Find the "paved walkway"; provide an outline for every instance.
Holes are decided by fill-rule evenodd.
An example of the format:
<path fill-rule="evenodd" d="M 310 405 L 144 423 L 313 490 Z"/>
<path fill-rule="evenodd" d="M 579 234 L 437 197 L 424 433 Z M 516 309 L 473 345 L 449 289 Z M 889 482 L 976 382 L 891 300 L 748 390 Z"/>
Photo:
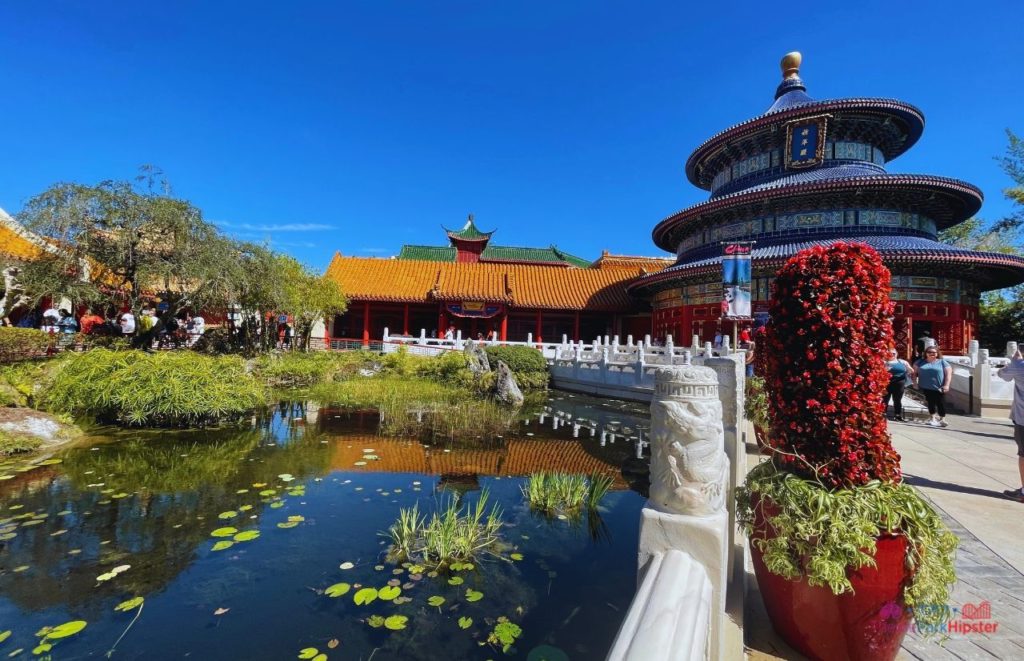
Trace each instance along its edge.
<path fill-rule="evenodd" d="M 993 633 L 954 634 L 944 641 L 936 637 L 924 641 L 914 631 L 907 635 L 899 659 L 904 661 L 942 659 L 1024 659 L 1024 505 L 1001 497 L 1002 489 L 1020 486 L 1012 426 L 1008 420 L 950 415 L 948 429 L 935 429 L 919 423 L 889 423 L 894 445 L 901 454 L 905 480 L 919 489 L 934 505 L 961 543 L 957 558 L 958 581 L 953 590 L 949 606 L 959 608 L 966 604 L 991 603 L 991 622 L 999 624 Z M 802 658 L 777 638 L 767 620 L 754 579 L 751 574 L 745 628 L 750 659 Z M 749 454 L 752 464 L 758 460 L 755 453 Z"/>

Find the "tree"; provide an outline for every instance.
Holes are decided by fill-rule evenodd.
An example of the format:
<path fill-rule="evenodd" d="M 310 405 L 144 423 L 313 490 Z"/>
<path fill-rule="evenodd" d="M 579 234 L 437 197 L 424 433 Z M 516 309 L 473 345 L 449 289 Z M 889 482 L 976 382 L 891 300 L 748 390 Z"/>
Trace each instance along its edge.
<path fill-rule="evenodd" d="M 187 308 L 225 307 L 239 275 L 232 242 L 203 220 L 201 211 L 190 203 L 172 196 L 158 169 L 144 166 L 135 181 L 105 181 L 93 186 L 73 183 L 58 183 L 28 201 L 18 218 L 24 226 L 51 246 L 39 258 L 26 263 L 24 278 L 36 298 L 66 296 L 75 300 L 118 310 L 126 307 L 138 316 L 144 301 L 160 297 L 172 315 Z"/>
<path fill-rule="evenodd" d="M 1008 140 L 1008 147 L 1005 155 L 997 159 L 1000 163 L 1004 172 L 1012 179 L 1013 185 L 1008 188 L 1004 189 L 1004 195 L 1014 203 L 1014 209 L 1010 216 L 996 223 L 996 229 L 1006 227 L 1017 229 L 1024 223 L 1024 142 L 1011 129 L 1006 129 Z"/>
<path fill-rule="evenodd" d="M 292 315 L 295 327 L 295 335 L 298 348 L 308 350 L 313 327 L 319 319 L 327 323 L 329 318 L 346 310 L 348 301 L 338 284 L 334 281 L 316 274 L 292 257 L 284 255 L 276 255 L 276 267 L 283 286 L 283 298 L 280 310 L 288 312 Z"/>

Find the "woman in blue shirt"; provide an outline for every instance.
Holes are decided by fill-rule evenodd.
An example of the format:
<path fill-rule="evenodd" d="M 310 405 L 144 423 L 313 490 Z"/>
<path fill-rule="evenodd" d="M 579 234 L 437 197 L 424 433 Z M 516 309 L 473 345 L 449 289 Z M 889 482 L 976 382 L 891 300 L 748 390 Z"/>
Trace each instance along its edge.
<path fill-rule="evenodd" d="M 890 375 L 890 381 L 883 399 L 884 403 L 887 407 L 891 398 L 893 402 L 894 415 L 892 419 L 896 421 L 906 422 L 903 416 L 902 400 L 907 382 L 911 377 L 914 368 L 906 361 L 898 357 L 897 349 L 890 349 L 886 367 Z"/>
<path fill-rule="evenodd" d="M 926 347 L 922 358 L 915 363 L 914 370 L 915 385 L 924 393 L 931 419 L 927 424 L 934 427 L 946 427 L 944 397 L 951 384 L 952 370 L 950 364 L 941 357 L 937 344 Z"/>

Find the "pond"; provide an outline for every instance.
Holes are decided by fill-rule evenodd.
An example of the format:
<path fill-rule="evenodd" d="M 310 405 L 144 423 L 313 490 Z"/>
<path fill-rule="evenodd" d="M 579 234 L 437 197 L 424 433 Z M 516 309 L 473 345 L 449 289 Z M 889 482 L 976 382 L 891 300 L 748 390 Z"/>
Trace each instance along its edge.
<path fill-rule="evenodd" d="M 646 466 L 636 458 L 637 436 L 645 436 L 645 410 L 632 405 L 553 393 L 544 405 L 497 438 L 441 442 L 379 436 L 377 414 L 286 401 L 245 429 L 192 432 L 93 430 L 83 444 L 31 465 L 10 461 L 0 467 L 0 632 L 0 656 L 22 649 L 17 657 L 94 658 L 109 653 L 124 659 L 393 659 L 604 658 L 635 590 L 637 540 Z M 427 513 L 454 498 L 471 505 L 485 493 L 502 509 L 501 548 L 466 566 L 433 574 L 428 568 L 388 561 L 386 532 L 402 509 L 416 504 Z M 562 518 L 531 510 L 521 491 L 527 476 L 541 470 L 609 474 L 613 484 L 595 512 Z"/>

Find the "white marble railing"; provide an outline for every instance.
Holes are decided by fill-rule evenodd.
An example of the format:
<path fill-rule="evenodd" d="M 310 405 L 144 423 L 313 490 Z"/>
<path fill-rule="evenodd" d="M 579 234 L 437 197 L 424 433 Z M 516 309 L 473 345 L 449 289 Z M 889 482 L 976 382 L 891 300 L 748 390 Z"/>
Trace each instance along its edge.
<path fill-rule="evenodd" d="M 707 658 L 712 606 L 712 585 L 705 567 L 684 551 L 672 549 L 652 557 L 607 658 L 610 661 L 693 661 Z"/>

